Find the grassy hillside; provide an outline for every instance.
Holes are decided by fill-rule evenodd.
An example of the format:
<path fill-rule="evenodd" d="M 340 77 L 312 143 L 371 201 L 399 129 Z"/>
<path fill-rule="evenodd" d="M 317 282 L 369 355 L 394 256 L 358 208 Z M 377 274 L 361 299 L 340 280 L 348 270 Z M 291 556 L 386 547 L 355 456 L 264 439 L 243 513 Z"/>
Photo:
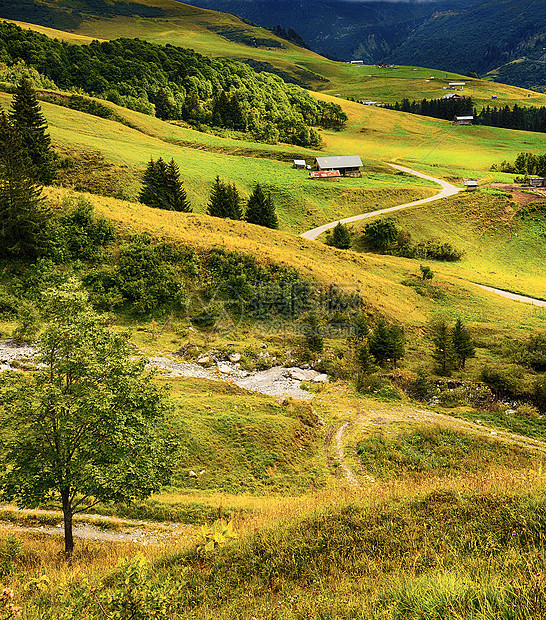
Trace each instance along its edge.
<path fill-rule="evenodd" d="M 93 39 L 138 38 L 163 45 L 167 43 L 192 49 L 207 56 L 234 58 L 240 60 L 253 59 L 272 66 L 311 88 L 345 98 L 368 99 L 380 102 L 392 102 L 407 97 L 419 99 L 442 97 L 445 93 L 444 87 L 454 80 L 467 82 L 464 94 L 473 96 L 478 107 L 491 104 L 493 94 L 497 97 L 496 104 L 546 105 L 546 95 L 512 86 L 468 78 L 459 74 L 430 68 L 398 66 L 394 68 L 382 68 L 372 65 L 358 66 L 332 61 L 276 37 L 269 31 L 248 25 L 233 15 L 200 9 L 171 0 L 153 0 L 145 4 L 165 11 L 162 17 L 149 18 L 143 17 L 138 18 L 116 15 L 100 18 L 83 12 L 81 22 L 66 31 L 47 29 L 29 23 L 25 26 L 60 39 L 75 43 L 86 43 Z M 218 32 L 241 34 L 252 37 L 269 38 L 283 47 L 251 46 L 220 36 Z"/>

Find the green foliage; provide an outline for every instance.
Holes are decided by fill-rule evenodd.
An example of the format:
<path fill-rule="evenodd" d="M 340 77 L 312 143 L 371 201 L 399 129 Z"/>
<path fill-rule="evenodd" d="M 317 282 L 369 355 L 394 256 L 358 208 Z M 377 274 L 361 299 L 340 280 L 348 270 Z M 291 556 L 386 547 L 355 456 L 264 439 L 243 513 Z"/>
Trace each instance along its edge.
<path fill-rule="evenodd" d="M 327 233 L 326 240 L 326 244 L 333 247 L 340 249 L 350 249 L 352 241 L 351 236 L 349 229 L 345 225 L 339 222 L 334 228 L 331 233 Z"/>
<path fill-rule="evenodd" d="M 99 607 L 102 615 L 113 620 L 148 620 L 152 618 L 159 620 L 168 620 L 172 618 L 171 610 L 180 585 L 176 582 L 169 579 L 160 584 L 151 582 L 153 574 L 149 563 L 141 554 L 120 560 L 118 568 L 120 587 L 116 589 L 110 589 L 109 593 L 103 594 L 95 589 L 91 589 L 91 598 Z"/>
<path fill-rule="evenodd" d="M 424 369 L 420 367 L 417 372 L 417 377 L 410 382 L 408 389 L 410 396 L 424 402 L 428 401 L 432 395 L 434 390 L 434 386 L 428 375 Z"/>
<path fill-rule="evenodd" d="M 481 370 L 480 374 L 480 378 L 487 386 L 496 391 L 507 392 L 513 393 L 513 392 L 517 391 L 518 378 L 514 376 L 514 374 L 507 370 L 498 367 L 494 367 L 486 364 Z"/>
<path fill-rule="evenodd" d="M 458 368 L 465 368 L 466 359 L 475 357 L 475 348 L 470 333 L 460 318 L 458 318 L 451 333 L 452 349 Z"/>
<path fill-rule="evenodd" d="M 324 341 L 323 328 L 319 317 L 317 313 L 313 311 L 311 311 L 302 319 L 305 342 L 308 349 L 314 353 L 319 353 L 323 351 Z"/>
<path fill-rule="evenodd" d="M 520 447 L 502 444 L 461 431 L 437 426 L 421 427 L 404 430 L 388 435 L 380 431 L 374 432 L 357 443 L 357 452 L 361 461 L 363 468 L 373 476 L 384 479 L 398 479 L 406 476 L 421 477 L 459 473 L 478 473 L 490 463 L 501 459 L 515 467 L 523 467 L 531 461 L 532 456 Z"/>
<path fill-rule="evenodd" d="M 436 369 L 439 374 L 445 375 L 449 375 L 453 368 L 454 360 L 453 343 L 451 334 L 447 320 L 442 317 L 432 322 L 430 329 L 430 337 L 434 345 L 434 349 L 432 357 L 436 365 Z"/>
<path fill-rule="evenodd" d="M 11 574 L 15 569 L 17 560 L 23 556 L 22 549 L 22 541 L 18 539 L 15 535 L 11 534 L 0 539 L 0 576 L 4 577 Z"/>
<path fill-rule="evenodd" d="M 199 553 L 206 554 L 210 553 L 217 549 L 221 548 L 227 543 L 232 540 L 237 539 L 238 536 L 234 530 L 233 521 L 228 522 L 223 519 L 218 519 L 210 527 L 202 526 L 199 534 L 198 551 Z"/>
<path fill-rule="evenodd" d="M 382 220 L 377 220 L 367 224 L 364 231 L 363 240 L 366 246 L 373 250 L 384 252 L 392 246 L 396 241 L 398 237 L 398 230 L 394 221 L 389 218 Z"/>
<path fill-rule="evenodd" d="M 54 180 L 56 166 L 54 153 L 51 148 L 51 140 L 48 132 L 47 122 L 42 112 L 30 79 L 24 77 L 18 85 L 14 95 L 9 115 L 11 121 L 20 135 L 24 151 L 31 164 L 29 171 L 34 182 L 48 185 Z"/>
<path fill-rule="evenodd" d="M 405 353 L 405 340 L 403 328 L 394 324 L 388 325 L 382 317 L 375 326 L 369 339 L 369 350 L 377 362 L 382 365 L 389 361 L 395 366 L 399 360 L 403 358 Z"/>
<path fill-rule="evenodd" d="M 151 158 L 143 175 L 143 186 L 139 195 L 139 200 L 150 207 L 181 212 L 191 212 L 191 205 L 187 199 L 187 195 L 180 177 L 180 171 L 178 166 L 172 158 L 168 164 L 160 157 L 156 162 Z"/>
<path fill-rule="evenodd" d="M 152 381 L 152 375 L 144 371 L 146 360 L 131 361 L 132 353 L 125 334 L 110 334 L 99 317 L 90 310 L 85 294 L 71 281 L 64 286 L 44 292 L 43 311 L 49 320 L 39 339 L 41 370 L 27 377 L 5 372 L 0 378 L 0 389 L 4 406 L 4 429 L 5 461 L 9 468 L 2 479 L 2 494 L 24 506 L 33 507 L 46 499 L 60 502 L 63 508 L 65 532 L 65 552 L 70 555 L 73 550 L 72 517 L 75 512 L 85 510 L 99 501 L 130 499 L 148 496 L 170 478 L 169 447 L 162 434 L 162 422 L 167 408 L 164 398 Z"/>
<path fill-rule="evenodd" d="M 256 184 L 252 194 L 248 200 L 245 218 L 247 222 L 263 226 L 274 229 L 278 228 L 278 220 L 275 212 L 275 208 L 271 196 L 271 191 L 266 197 L 260 185 Z"/>
<path fill-rule="evenodd" d="M 212 188 L 207 208 L 207 213 L 212 216 L 238 220 L 242 219 L 242 208 L 240 195 L 233 183 L 225 183 L 220 180 L 218 175 Z"/>
<path fill-rule="evenodd" d="M 421 276 L 421 280 L 432 280 L 434 276 L 434 274 L 430 268 L 429 266 L 420 265 Z"/>
<path fill-rule="evenodd" d="M 91 203 L 83 197 L 65 198 L 59 211 L 54 212 L 54 217 L 50 220 L 47 232 L 47 247 L 44 253 L 53 260 L 59 263 L 77 260 L 90 261 L 97 261 L 103 258 L 105 248 L 114 242 L 116 234 L 113 224 L 102 215 L 96 214 Z"/>
<path fill-rule="evenodd" d="M 110 100 L 117 104 L 152 113 L 151 101 L 155 102 L 156 115 L 166 119 L 182 119 L 199 129 L 211 126 L 249 133 L 254 139 L 272 142 L 281 141 L 302 146 L 319 146 L 320 138 L 312 126 L 342 128 L 347 118 L 339 104 L 318 101 L 303 89 L 269 73 L 256 74 L 248 65 L 237 61 L 217 58 L 209 59 L 193 51 L 171 45 L 161 46 L 138 39 L 127 38 L 101 42 L 95 40 L 89 45 L 68 45 L 31 31 L 24 31 L 15 25 L 5 23 L 0 26 L 4 62 L 11 66 L 23 58 L 28 65 L 53 82 L 62 90 L 79 89 L 87 94 Z"/>
<path fill-rule="evenodd" d="M 31 302 L 24 300 L 20 302 L 17 312 L 17 326 L 13 333 L 13 339 L 19 342 L 25 342 L 30 343 L 34 341 L 40 327 L 40 314 L 35 305 Z"/>
<path fill-rule="evenodd" d="M 20 257 L 35 257 L 43 251 L 45 243 L 44 236 L 49 214 L 44 202 L 41 198 L 41 189 L 35 183 L 32 177 L 32 165 L 23 146 L 23 137 L 15 126 L 11 124 L 6 114 L 2 112 L 0 118 L 0 254 L 5 256 Z"/>

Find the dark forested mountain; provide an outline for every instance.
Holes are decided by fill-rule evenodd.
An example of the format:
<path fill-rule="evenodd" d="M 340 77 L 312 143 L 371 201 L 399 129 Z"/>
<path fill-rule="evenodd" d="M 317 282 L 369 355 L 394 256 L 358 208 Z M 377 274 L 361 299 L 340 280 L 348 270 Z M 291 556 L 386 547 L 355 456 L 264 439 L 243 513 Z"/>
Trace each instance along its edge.
<path fill-rule="evenodd" d="M 319 2 L 281 0 L 276 2 L 265 0 L 188 0 L 192 4 L 206 8 L 232 12 L 268 27 L 280 26 L 295 29 L 313 50 L 333 58 L 345 60 L 361 59 L 368 63 L 383 62 L 424 66 L 462 73 L 475 72 L 482 74 L 501 68 L 494 76 L 498 81 L 538 89 L 546 88 L 546 9 L 544 0 L 436 0 L 429 2 L 352 2 L 331 0 Z M 524 64 L 503 66 L 523 57 L 527 59 Z"/>

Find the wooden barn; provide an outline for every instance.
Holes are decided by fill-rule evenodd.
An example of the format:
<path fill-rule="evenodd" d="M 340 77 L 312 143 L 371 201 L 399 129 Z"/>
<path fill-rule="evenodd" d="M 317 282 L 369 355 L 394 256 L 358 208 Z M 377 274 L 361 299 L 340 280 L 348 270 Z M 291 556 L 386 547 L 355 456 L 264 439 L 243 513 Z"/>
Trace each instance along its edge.
<path fill-rule="evenodd" d="M 529 185 L 533 187 L 546 187 L 546 178 L 542 177 L 534 176 L 529 176 L 528 179 Z"/>
<path fill-rule="evenodd" d="M 455 124 L 460 125 L 472 125 L 473 123 L 474 117 L 472 116 L 456 116 Z"/>
<path fill-rule="evenodd" d="M 361 177 L 361 171 L 362 163 L 359 155 L 351 155 L 349 156 L 339 156 L 317 157 L 315 161 L 316 166 L 319 171 L 339 171 L 340 176 L 351 177 Z"/>
<path fill-rule="evenodd" d="M 476 180 L 464 180 L 464 184 L 466 189 L 466 191 L 474 191 L 478 189 L 478 181 Z"/>

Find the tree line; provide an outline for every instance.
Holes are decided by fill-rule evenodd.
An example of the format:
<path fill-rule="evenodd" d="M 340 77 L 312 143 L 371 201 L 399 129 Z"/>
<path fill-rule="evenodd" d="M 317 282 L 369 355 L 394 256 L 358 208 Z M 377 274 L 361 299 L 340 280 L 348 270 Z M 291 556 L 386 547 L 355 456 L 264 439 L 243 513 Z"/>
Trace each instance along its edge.
<path fill-rule="evenodd" d="M 207 213 L 211 216 L 245 221 L 270 228 L 278 228 L 278 221 L 271 193 L 265 194 L 259 183 L 256 184 L 251 195 L 245 204 L 234 183 L 224 182 L 217 176 L 211 191 L 207 207 Z M 150 207 L 181 212 L 191 212 L 192 208 L 181 180 L 179 168 L 174 159 L 167 163 L 160 157 L 155 161 L 151 159 L 146 168 L 143 178 L 143 186 L 139 195 L 139 200 Z"/>
<path fill-rule="evenodd" d="M 514 173 L 520 174 L 524 176 L 534 175 L 544 177 L 546 177 L 546 153 L 540 154 L 535 154 L 528 152 L 523 152 L 518 154 L 514 162 L 503 161 L 500 165 L 493 164 L 491 168 L 493 170 L 499 170 L 503 172 Z"/>
<path fill-rule="evenodd" d="M 255 140 L 270 142 L 281 141 L 302 146 L 317 147 L 322 140 L 314 127 L 342 128 L 347 118 L 340 105 L 318 101 L 302 88 L 293 84 L 287 84 L 279 77 L 265 72 L 256 74 L 246 63 L 225 59 L 211 59 L 190 50 L 170 45 L 162 46 L 136 39 L 120 39 L 102 42 L 94 41 L 89 45 L 71 45 L 5 22 L 0 24 L 0 61 L 10 67 L 22 61 L 50 80 L 61 90 L 76 90 L 139 111 L 167 120 L 184 120 L 198 129 L 221 128 L 250 134 Z"/>
<path fill-rule="evenodd" d="M 508 104 L 499 108 L 487 106 L 478 112 L 474 105 L 471 97 L 461 97 L 463 98 L 439 99 L 411 101 L 407 98 L 393 104 L 386 104 L 385 108 L 452 121 L 456 116 L 474 116 L 473 124 L 537 132 L 546 132 L 546 107 L 524 107 L 514 104 L 511 108 Z"/>

